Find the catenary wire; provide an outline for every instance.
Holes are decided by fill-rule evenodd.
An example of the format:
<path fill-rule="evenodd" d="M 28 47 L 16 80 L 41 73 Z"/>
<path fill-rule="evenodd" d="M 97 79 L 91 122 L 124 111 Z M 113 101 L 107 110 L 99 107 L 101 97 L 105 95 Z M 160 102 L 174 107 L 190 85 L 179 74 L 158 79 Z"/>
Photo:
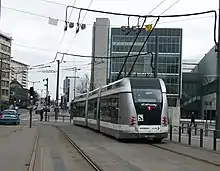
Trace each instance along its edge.
<path fill-rule="evenodd" d="M 33 13 L 31 12 L 18 9 L 4 6 L 1 7 L 4 9 L 14 11 L 22 13 L 29 15 L 31 15 L 39 17 L 48 19 L 51 18 L 51 17 L 35 13 Z M 213 18 L 213 16 L 207 16 L 203 17 L 199 17 L 189 18 L 177 20 L 167 21 L 162 22 L 158 23 L 158 25 L 160 24 L 171 23 L 184 21 L 191 20 L 199 19 L 208 18 Z M 65 22 L 65 21 L 61 19 L 57 19 L 57 21 L 61 22 Z M 118 27 L 122 25 L 109 25 L 113 27 Z M 87 25 L 93 25 L 93 23 L 84 23 Z M 107 25 L 97 25 L 99 26 L 103 26 L 103 27 Z M 186 15 L 185 17 L 187 17 Z"/>
<path fill-rule="evenodd" d="M 128 76 L 130 76 L 132 71 L 133 71 L 133 69 L 137 60 L 139 56 L 139 53 L 140 55 L 145 45 L 149 38 L 156 26 L 159 21 L 160 17 L 158 17 L 156 23 L 155 22 L 154 26 L 147 37 L 142 45 L 136 58 L 135 61 L 134 61 L 132 66 L 129 72 L 128 71 Z M 152 64 L 151 62 L 151 66 L 152 68 Z M 152 62 L 152 59 L 151 60 Z"/>
<path fill-rule="evenodd" d="M 72 45 L 73 44 L 75 39 L 76 39 L 77 34 L 76 32 L 67 50 L 68 53 L 70 49 L 71 49 Z M 87 10 L 85 14 L 86 15 L 84 15 L 82 20 L 81 23 L 82 24 L 85 19 L 88 12 Z M 88 6 L 88 10 L 89 9 L 94 1 L 95 0 L 91 0 Z M 73 7 L 72 9 L 74 9 Z"/>
<path fill-rule="evenodd" d="M 64 31 L 62 35 L 61 40 L 59 44 L 60 45 L 61 45 L 64 39 L 65 35 L 66 32 Z M 68 19 L 67 22 L 69 22 L 71 18 L 73 12 L 73 8 L 72 8 Z M 75 5 L 77 0 L 74 0 L 73 5 L 74 6 Z"/>
<path fill-rule="evenodd" d="M 214 41 L 217 46 L 218 46 L 218 44 L 216 39 L 216 35 L 217 19 L 217 12 L 215 10 L 211 10 L 200 12 L 192 13 L 182 14 L 166 15 L 140 15 L 134 14 L 118 13 L 106 11 L 97 10 L 82 8 L 72 6 L 67 6 L 67 8 L 68 10 L 68 7 L 71 7 L 79 10 L 83 10 L 97 13 L 109 14 L 114 15 L 131 17 L 146 18 L 144 17 L 153 18 L 159 18 L 157 17 L 164 18 L 173 18 L 182 17 L 193 16 L 206 14 L 210 13 L 214 13 L 215 18 L 214 25 Z"/>
<path fill-rule="evenodd" d="M 52 4 L 63 6 L 68 6 L 68 5 L 60 3 L 47 0 L 34 0 L 36 1 L 40 1 Z"/>
<path fill-rule="evenodd" d="M 148 14 L 149 15 L 159 7 L 167 0 L 163 0 L 157 5 L 155 5 L 157 6 L 153 8 Z M 117 43 L 112 46 L 112 48 L 110 48 L 110 52 L 119 42 L 119 40 Z M 125 33 L 124 38 L 129 35 L 130 34 L 126 34 Z M 139 24 L 140 23 L 143 21 L 139 21 L 138 26 Z"/>
<path fill-rule="evenodd" d="M 138 37 L 141 33 L 141 31 L 144 25 L 147 18 L 146 16 L 139 30 L 138 31 L 138 32 L 134 40 L 135 41 L 133 41 L 128 53 L 127 52 L 127 57 L 129 56 L 137 39 L 138 39 Z M 121 68 L 116 79 L 117 81 L 119 79 L 122 72 L 126 64 L 128 58 L 126 58 L 125 59 L 124 63 L 123 63 Z"/>
<path fill-rule="evenodd" d="M 167 8 L 162 12 L 159 14 L 161 16 L 162 15 L 169 10 L 181 0 L 177 0 Z M 152 23 L 156 20 L 154 19 L 150 22 Z"/>

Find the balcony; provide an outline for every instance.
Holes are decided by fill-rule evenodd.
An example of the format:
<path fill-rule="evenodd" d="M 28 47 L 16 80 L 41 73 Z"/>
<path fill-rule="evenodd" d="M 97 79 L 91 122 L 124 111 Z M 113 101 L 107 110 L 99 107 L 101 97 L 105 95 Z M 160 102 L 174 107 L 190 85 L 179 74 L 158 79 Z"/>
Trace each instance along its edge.
<path fill-rule="evenodd" d="M 0 38 L 0 43 L 5 45 L 11 47 L 11 43 Z"/>

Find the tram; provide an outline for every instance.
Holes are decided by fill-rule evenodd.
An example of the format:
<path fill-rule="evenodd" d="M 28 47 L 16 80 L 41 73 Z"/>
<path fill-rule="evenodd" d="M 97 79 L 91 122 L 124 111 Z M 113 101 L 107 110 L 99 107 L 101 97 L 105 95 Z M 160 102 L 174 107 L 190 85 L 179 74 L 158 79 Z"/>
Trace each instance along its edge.
<path fill-rule="evenodd" d="M 81 125 L 109 135 L 114 137 L 117 139 L 140 139 L 144 138 L 153 140 L 159 142 L 168 137 L 168 106 L 165 82 L 159 78 L 132 78 L 127 77 L 98 88 L 94 90 L 76 97 L 74 101 L 71 102 L 71 109 L 73 117 L 73 121 L 75 125 Z"/>

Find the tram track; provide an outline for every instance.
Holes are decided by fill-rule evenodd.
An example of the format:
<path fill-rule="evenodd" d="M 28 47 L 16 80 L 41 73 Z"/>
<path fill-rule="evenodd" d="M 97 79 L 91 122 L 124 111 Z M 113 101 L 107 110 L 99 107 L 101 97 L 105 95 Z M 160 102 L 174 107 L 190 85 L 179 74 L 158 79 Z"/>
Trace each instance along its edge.
<path fill-rule="evenodd" d="M 54 126 L 61 134 L 71 145 L 71 146 L 75 148 L 78 152 L 89 164 L 95 171 L 103 171 L 103 169 L 94 161 L 77 145 L 63 130 L 59 127 L 58 126 Z"/>

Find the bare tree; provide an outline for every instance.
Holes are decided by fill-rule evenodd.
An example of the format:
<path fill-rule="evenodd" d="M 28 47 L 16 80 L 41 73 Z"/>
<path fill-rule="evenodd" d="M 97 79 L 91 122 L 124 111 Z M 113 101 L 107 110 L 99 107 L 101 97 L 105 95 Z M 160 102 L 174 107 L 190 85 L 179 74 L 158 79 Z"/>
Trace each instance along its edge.
<path fill-rule="evenodd" d="M 80 93 L 86 93 L 88 91 L 89 87 L 89 78 L 88 74 L 84 74 L 84 77 L 80 79 L 80 83 L 76 88 L 76 90 Z"/>

